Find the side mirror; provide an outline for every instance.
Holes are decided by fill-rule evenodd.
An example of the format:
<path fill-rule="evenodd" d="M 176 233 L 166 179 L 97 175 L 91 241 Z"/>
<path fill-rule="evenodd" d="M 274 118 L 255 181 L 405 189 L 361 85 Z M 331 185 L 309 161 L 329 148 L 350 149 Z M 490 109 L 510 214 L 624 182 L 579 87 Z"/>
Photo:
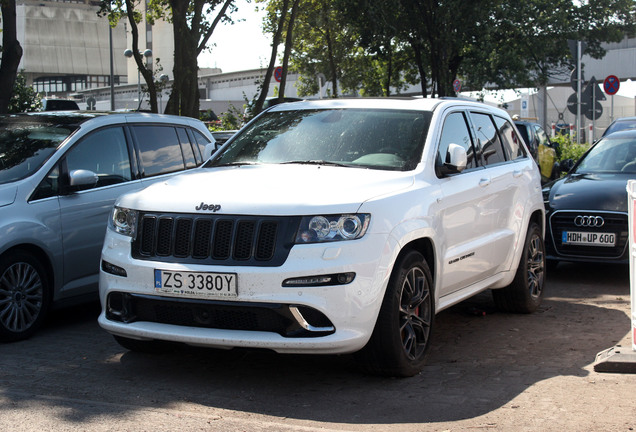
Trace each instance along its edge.
<path fill-rule="evenodd" d="M 452 142 L 448 147 L 445 159 L 443 162 L 439 161 L 436 168 L 437 172 L 440 177 L 447 176 L 447 175 L 460 173 L 467 168 L 467 154 L 465 148 Z"/>
<path fill-rule="evenodd" d="M 97 183 L 99 178 L 97 174 L 93 171 L 80 169 L 81 170 L 74 170 L 69 173 L 69 181 L 67 189 L 68 192 L 74 192 L 94 187 Z"/>

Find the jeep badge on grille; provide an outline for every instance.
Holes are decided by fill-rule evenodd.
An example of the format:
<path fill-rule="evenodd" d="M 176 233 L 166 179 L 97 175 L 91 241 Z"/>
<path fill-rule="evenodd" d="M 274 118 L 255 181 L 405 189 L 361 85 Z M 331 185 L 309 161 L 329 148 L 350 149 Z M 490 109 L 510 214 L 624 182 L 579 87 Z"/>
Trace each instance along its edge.
<path fill-rule="evenodd" d="M 202 202 L 197 206 L 196 205 L 195 210 L 200 211 L 198 210 L 207 211 L 216 212 L 220 210 L 221 209 L 221 205 L 215 204 L 206 204 Z"/>

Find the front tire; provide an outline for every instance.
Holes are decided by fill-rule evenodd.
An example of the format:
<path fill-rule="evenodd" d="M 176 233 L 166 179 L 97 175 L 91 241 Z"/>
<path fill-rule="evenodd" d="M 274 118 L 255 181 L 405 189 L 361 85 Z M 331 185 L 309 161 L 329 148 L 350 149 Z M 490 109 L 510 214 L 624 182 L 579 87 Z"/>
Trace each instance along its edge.
<path fill-rule="evenodd" d="M 419 252 L 410 251 L 399 258 L 391 275 L 374 331 L 369 342 L 357 356 L 367 370 L 372 373 L 389 376 L 409 377 L 419 373 L 424 365 L 429 351 L 434 319 L 434 308 L 431 272 L 425 259 Z"/>
<path fill-rule="evenodd" d="M 533 313 L 538 307 L 543 299 L 546 269 L 545 249 L 541 228 L 534 222 L 529 225 L 525 241 L 523 253 L 513 282 L 508 287 L 492 290 L 493 299 L 498 309 L 508 312 L 523 313 Z"/>
<path fill-rule="evenodd" d="M 5 342 L 17 341 L 29 338 L 39 329 L 48 312 L 50 300 L 50 292 L 45 270 L 39 260 L 29 253 L 22 251 L 15 251 L 0 258 L 0 341 Z"/>

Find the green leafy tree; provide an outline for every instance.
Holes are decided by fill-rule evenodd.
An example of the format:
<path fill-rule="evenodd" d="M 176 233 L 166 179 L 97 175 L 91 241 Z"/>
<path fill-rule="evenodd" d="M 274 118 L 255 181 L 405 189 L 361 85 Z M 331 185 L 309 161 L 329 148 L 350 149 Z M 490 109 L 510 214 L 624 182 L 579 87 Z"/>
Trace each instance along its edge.
<path fill-rule="evenodd" d="M 2 37 L 2 55 L 0 65 L 0 113 L 7 113 L 14 87 L 18 71 L 18 67 L 22 56 L 23 50 L 17 38 L 16 11 L 16 0 L 0 0 L 0 10 L 3 22 Z"/>
<path fill-rule="evenodd" d="M 217 25 L 221 22 L 233 23 L 229 15 L 237 9 L 233 0 L 147 0 L 147 10 L 146 19 L 151 23 L 158 19 L 165 19 L 172 23 L 174 36 L 174 61 L 172 90 L 164 112 L 168 113 L 199 118 L 198 66 L 197 57 L 205 49 Z M 144 76 L 150 97 L 152 111 L 157 112 L 156 82 L 151 72 L 145 68 L 136 43 L 138 39 L 137 23 L 142 19 L 139 10 L 141 0 L 102 0 L 100 13 L 108 14 L 112 25 L 123 16 L 127 16 L 130 24 L 133 41 L 133 53 L 139 69 Z"/>
<path fill-rule="evenodd" d="M 41 99 L 38 93 L 32 87 L 27 85 L 25 77 L 23 73 L 18 73 L 16 78 L 13 92 L 8 109 L 8 113 L 31 112 L 36 111 L 42 107 Z"/>
<path fill-rule="evenodd" d="M 567 76 L 573 64 L 567 43 L 568 39 L 585 41 L 588 47 L 586 52 L 596 58 L 603 57 L 604 51 L 600 45 L 604 42 L 618 42 L 628 35 L 633 34 L 636 10 L 634 0 L 602 0 L 591 2 L 573 2 L 569 0 L 531 0 L 522 2 L 508 2 L 500 1 L 494 4 L 485 20 L 477 43 L 465 47 L 464 58 L 460 72 L 468 86 L 478 90 L 485 86 L 507 88 L 525 86 L 531 87 L 544 85 L 554 76 Z"/>

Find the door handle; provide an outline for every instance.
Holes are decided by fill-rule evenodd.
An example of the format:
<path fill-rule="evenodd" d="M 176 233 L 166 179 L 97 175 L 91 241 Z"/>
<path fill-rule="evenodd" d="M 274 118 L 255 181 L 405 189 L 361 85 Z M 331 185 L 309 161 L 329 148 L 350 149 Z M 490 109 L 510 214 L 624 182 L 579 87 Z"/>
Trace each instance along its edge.
<path fill-rule="evenodd" d="M 489 178 L 482 178 L 479 182 L 479 186 L 481 187 L 485 187 L 491 184 L 491 179 Z"/>
<path fill-rule="evenodd" d="M 523 170 L 514 170 L 513 173 L 513 177 L 517 178 L 522 176 L 523 174 Z"/>

